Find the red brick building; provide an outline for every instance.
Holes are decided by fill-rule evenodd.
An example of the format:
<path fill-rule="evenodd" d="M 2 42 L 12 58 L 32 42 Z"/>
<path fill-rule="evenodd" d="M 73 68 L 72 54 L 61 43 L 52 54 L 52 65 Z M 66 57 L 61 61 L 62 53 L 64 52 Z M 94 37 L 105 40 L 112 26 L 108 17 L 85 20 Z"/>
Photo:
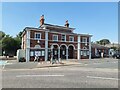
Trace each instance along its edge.
<path fill-rule="evenodd" d="M 48 24 L 44 23 L 44 16 L 41 16 L 40 22 L 40 26 L 39 28 L 27 27 L 25 28 L 23 33 L 22 36 L 22 49 L 26 50 L 25 51 L 25 57 L 27 61 L 33 61 L 34 59 L 35 54 L 38 54 L 40 59 L 44 60 L 45 61 L 49 60 L 58 59 L 60 61 L 62 59 L 67 59 L 65 60 L 72 59 L 89 59 L 87 58 L 91 59 L 91 39 L 92 35 L 84 34 L 79 34 L 72 32 L 76 29 L 74 28 L 70 28 L 69 25 L 68 21 L 66 21 L 65 26 L 61 26 Z"/>

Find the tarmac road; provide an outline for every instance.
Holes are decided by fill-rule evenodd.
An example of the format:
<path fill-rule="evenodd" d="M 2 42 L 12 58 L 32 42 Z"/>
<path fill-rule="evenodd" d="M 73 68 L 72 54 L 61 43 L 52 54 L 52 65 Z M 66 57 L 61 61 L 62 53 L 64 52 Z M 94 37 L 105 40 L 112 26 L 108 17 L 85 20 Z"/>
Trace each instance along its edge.
<path fill-rule="evenodd" d="M 116 60 L 112 60 L 105 62 L 102 61 L 102 63 L 100 60 L 99 64 L 90 63 L 84 62 L 79 62 L 82 64 L 78 65 L 63 66 L 57 67 L 47 67 L 43 68 L 27 69 L 16 69 L 3 70 L 2 84 L 3 88 L 118 88 L 118 70 L 116 66 L 118 61 Z M 113 67 L 113 68 L 111 67 L 112 65 Z M 86 64 L 88 65 L 85 65 Z M 98 66 L 100 67 L 97 67 Z"/>

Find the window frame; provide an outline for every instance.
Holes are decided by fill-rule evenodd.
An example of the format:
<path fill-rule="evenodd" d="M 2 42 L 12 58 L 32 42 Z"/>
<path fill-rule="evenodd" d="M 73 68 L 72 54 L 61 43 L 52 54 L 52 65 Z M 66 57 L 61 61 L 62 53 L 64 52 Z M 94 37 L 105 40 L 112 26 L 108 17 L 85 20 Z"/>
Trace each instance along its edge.
<path fill-rule="evenodd" d="M 83 37 L 82 39 L 82 43 L 87 43 L 87 37 Z M 84 40 L 85 40 L 85 41 L 84 42 Z"/>
<path fill-rule="evenodd" d="M 63 34 L 61 36 L 61 41 L 62 41 L 65 42 L 66 42 L 66 36 L 67 35 Z M 62 36 L 64 35 L 65 36 L 64 39 L 64 41 L 63 40 Z"/>
<path fill-rule="evenodd" d="M 34 37 L 34 39 L 39 40 L 41 40 L 41 33 L 37 32 L 35 32 Z M 36 38 L 36 34 L 39 34 L 40 36 L 40 38 Z"/>
<path fill-rule="evenodd" d="M 74 36 L 70 36 L 69 37 L 69 42 L 74 42 Z M 70 41 L 70 38 L 72 37 L 72 41 Z"/>
<path fill-rule="evenodd" d="M 53 41 L 58 41 L 58 35 L 53 35 L 52 38 Z M 57 40 L 54 40 L 54 36 L 57 36 Z"/>

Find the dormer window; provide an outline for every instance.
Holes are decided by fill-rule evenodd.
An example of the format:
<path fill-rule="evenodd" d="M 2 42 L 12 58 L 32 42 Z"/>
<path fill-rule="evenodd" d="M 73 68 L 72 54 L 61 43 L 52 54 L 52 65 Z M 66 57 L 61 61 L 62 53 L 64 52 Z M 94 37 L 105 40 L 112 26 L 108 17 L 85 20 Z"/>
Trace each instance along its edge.
<path fill-rule="evenodd" d="M 41 33 L 35 33 L 35 34 L 34 38 L 38 40 L 42 39 L 41 38 Z"/>
<path fill-rule="evenodd" d="M 53 41 L 58 41 L 58 35 L 53 35 Z"/>

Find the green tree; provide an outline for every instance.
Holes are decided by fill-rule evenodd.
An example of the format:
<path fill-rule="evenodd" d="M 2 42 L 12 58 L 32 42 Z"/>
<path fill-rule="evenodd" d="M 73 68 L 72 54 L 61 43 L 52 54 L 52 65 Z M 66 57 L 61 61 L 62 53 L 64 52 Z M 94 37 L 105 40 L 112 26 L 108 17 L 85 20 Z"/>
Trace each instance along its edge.
<path fill-rule="evenodd" d="M 22 36 L 21 36 L 23 32 L 19 32 L 14 39 L 15 41 L 15 52 L 17 52 L 18 49 L 22 49 L 21 48 Z M 14 54 L 16 55 L 16 53 Z"/>
<path fill-rule="evenodd" d="M 0 31 L 0 56 L 2 56 L 2 50 L 3 52 L 2 48 L 2 44 L 3 38 L 4 38 L 6 34 L 2 31 Z"/>
<path fill-rule="evenodd" d="M 100 44 L 103 45 L 110 44 L 110 41 L 107 39 L 102 39 L 101 41 L 100 39 Z"/>
<path fill-rule="evenodd" d="M 5 37 L 5 33 L 2 31 L 0 31 L 0 40 Z"/>
<path fill-rule="evenodd" d="M 20 32 L 16 35 L 17 36 L 13 38 L 12 36 L 8 35 L 7 36 L 4 32 L 0 31 L 0 48 L 1 52 L 0 50 L 0 55 L 2 55 L 2 51 L 5 51 L 5 54 L 8 55 L 13 55 L 11 56 L 16 55 L 17 49 L 20 49 L 21 47 L 21 43 L 22 39 L 21 34 L 22 36 L 22 32 Z"/>
<path fill-rule="evenodd" d="M 101 39 L 100 41 L 96 41 L 97 44 L 104 45 L 112 43 L 107 39 Z"/>
<path fill-rule="evenodd" d="M 7 35 L 3 38 L 2 43 L 2 48 L 4 52 L 5 50 L 5 54 L 8 55 L 14 55 L 15 53 L 16 46 L 16 42 L 11 36 Z"/>

